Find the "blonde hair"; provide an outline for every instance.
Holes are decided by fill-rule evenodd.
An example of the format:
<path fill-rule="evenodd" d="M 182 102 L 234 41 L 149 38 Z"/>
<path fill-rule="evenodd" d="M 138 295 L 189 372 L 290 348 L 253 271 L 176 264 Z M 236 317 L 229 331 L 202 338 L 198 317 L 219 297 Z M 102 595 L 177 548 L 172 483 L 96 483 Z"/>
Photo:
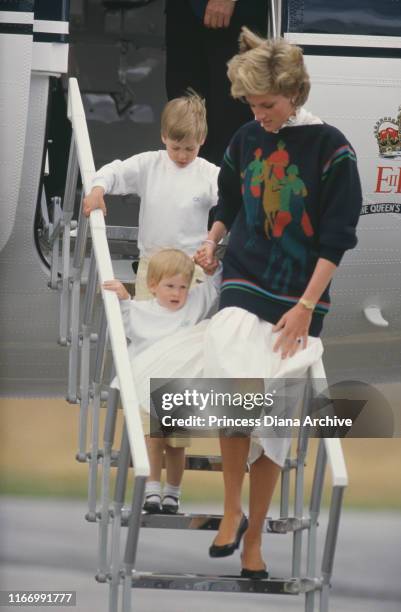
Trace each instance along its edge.
<path fill-rule="evenodd" d="M 310 80 L 304 64 L 302 51 L 299 47 L 290 44 L 281 38 L 267 40 L 256 35 L 247 28 L 243 26 L 239 39 L 240 52 L 228 62 L 228 77 L 231 82 L 231 93 L 234 98 L 239 98 L 250 95 L 261 95 L 266 94 L 281 95 L 291 100 L 295 107 L 302 106 L 307 99 L 310 89 Z"/>
<path fill-rule="evenodd" d="M 188 282 L 190 285 L 194 273 L 195 265 L 192 259 L 187 254 L 180 250 L 176 249 L 163 249 L 151 257 L 147 272 L 147 283 L 149 288 L 152 285 L 157 285 L 164 278 L 170 278 L 179 274 L 181 274 Z"/>
<path fill-rule="evenodd" d="M 207 134 L 206 108 L 204 100 L 194 91 L 189 88 L 187 95 L 170 100 L 166 105 L 163 110 L 161 118 L 161 131 L 162 137 L 171 139 L 177 141 L 181 141 L 188 138 L 192 138 L 199 144 L 203 143 Z"/>

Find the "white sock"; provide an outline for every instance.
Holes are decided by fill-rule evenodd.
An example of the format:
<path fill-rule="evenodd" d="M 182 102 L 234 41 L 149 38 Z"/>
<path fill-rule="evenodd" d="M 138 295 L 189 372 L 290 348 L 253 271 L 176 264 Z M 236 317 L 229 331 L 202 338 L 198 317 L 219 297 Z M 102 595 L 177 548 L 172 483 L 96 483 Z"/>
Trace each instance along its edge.
<path fill-rule="evenodd" d="M 178 499 L 179 501 L 181 491 L 181 487 L 179 486 L 174 486 L 168 483 L 166 483 L 164 487 L 163 493 L 163 497 L 170 495 Z M 174 504 L 174 500 L 167 499 L 167 500 L 162 503 L 170 504 Z"/>
<path fill-rule="evenodd" d="M 147 481 L 145 487 L 145 496 L 151 498 L 147 500 L 150 501 L 154 501 L 156 502 L 160 500 L 158 498 L 152 499 L 154 495 L 155 496 L 161 496 L 161 483 L 158 481 Z"/>

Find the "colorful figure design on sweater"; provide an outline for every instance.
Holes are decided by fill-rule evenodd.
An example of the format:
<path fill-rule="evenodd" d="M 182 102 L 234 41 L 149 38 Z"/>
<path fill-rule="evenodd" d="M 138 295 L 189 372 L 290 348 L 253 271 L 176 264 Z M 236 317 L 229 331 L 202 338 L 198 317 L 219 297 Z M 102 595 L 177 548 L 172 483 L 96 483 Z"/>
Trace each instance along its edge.
<path fill-rule="evenodd" d="M 308 252 L 301 240 L 305 237 L 303 230 L 299 222 L 294 217 L 286 227 L 281 238 L 272 238 L 275 242 L 271 255 L 269 265 L 264 276 L 268 276 L 272 272 L 273 277 L 270 283 L 271 289 L 281 293 L 287 293 L 294 277 L 296 275 L 301 283 L 307 282 L 307 270 Z"/>
<path fill-rule="evenodd" d="M 277 146 L 277 150 L 272 153 L 264 162 L 264 169 L 263 178 L 264 182 L 263 207 L 266 216 L 264 228 L 267 238 L 270 238 L 274 223 L 275 217 L 280 208 L 280 198 L 281 182 L 285 176 L 285 169 L 289 163 L 289 157 L 288 153 L 285 149 L 285 143 L 280 140 Z"/>
<path fill-rule="evenodd" d="M 261 193 L 261 184 L 263 180 L 263 175 L 264 163 L 261 157 L 263 152 L 261 148 L 257 148 L 254 153 L 255 158 L 253 162 L 248 165 L 248 168 L 251 173 L 250 186 L 250 190 L 253 196 L 256 198 L 260 197 Z"/>
<path fill-rule="evenodd" d="M 290 209 L 290 203 L 292 209 L 299 208 L 302 212 L 301 218 L 300 222 L 306 236 L 312 236 L 314 232 L 307 212 L 305 211 L 304 198 L 307 194 L 307 190 L 305 184 L 299 177 L 299 169 L 294 163 L 287 168 L 287 174 L 280 182 L 280 190 L 279 192 L 280 206 L 274 221 L 273 232 L 273 237 L 281 237 L 286 226 L 291 220 L 292 215 Z"/>
<path fill-rule="evenodd" d="M 271 288 L 283 293 L 287 292 L 294 274 L 298 274 L 300 282 L 307 282 L 308 240 L 314 233 L 309 217 L 305 209 L 304 198 L 307 194 L 307 189 L 303 181 L 298 177 L 299 171 L 297 165 L 293 164 L 287 168 L 287 173 L 280 181 L 280 206 L 274 220 L 272 235 L 273 246 L 269 258 L 269 262 L 264 274 L 264 278 L 272 277 L 270 284 Z"/>
<path fill-rule="evenodd" d="M 259 205 L 261 193 L 261 185 L 263 178 L 264 161 L 260 159 L 263 152 L 261 148 L 257 148 L 254 152 L 255 159 L 249 163 L 242 175 L 243 181 L 242 187 L 243 199 L 245 207 L 245 211 L 247 227 L 250 235 L 250 238 L 246 246 L 252 246 L 256 238 L 256 227 L 258 223 Z"/>

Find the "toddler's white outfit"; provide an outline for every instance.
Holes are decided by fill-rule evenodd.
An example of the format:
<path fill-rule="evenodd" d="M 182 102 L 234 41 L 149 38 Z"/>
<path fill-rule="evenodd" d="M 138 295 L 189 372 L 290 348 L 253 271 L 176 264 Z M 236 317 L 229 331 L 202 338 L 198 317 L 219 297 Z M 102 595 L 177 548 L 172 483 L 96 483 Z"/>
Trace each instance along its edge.
<path fill-rule="evenodd" d="M 302 395 L 303 381 L 309 368 L 321 358 L 323 351 L 323 346 L 320 338 L 308 336 L 307 348 L 301 348 L 292 358 L 282 359 L 280 352 L 273 352 L 273 347 L 278 337 L 278 333 L 274 333 L 272 324 L 243 309 L 236 307 L 228 307 L 220 311 L 209 320 L 203 321 L 191 329 L 183 331 L 152 345 L 133 361 L 133 369 L 136 388 L 141 402 L 149 407 L 149 389 L 145 381 L 151 378 L 195 378 L 199 377 L 212 378 L 259 378 L 272 380 L 274 388 L 280 391 L 280 379 L 299 379 L 300 383 L 296 393 L 286 398 L 286 403 L 278 402 L 270 414 L 274 416 L 294 417 Z M 251 443 L 249 462 L 253 462 L 263 453 L 279 465 L 283 467 L 291 441 L 291 438 L 274 437 L 274 431 L 269 431 L 269 437 L 266 437 L 266 430 L 255 428 L 251 434 Z M 229 416 L 229 410 L 225 413 Z"/>
<path fill-rule="evenodd" d="M 128 349 L 131 365 L 140 361 L 141 355 L 154 345 L 158 340 L 165 339 L 167 343 L 174 342 L 174 338 L 184 330 L 190 329 L 206 317 L 212 307 L 216 302 L 219 294 L 222 272 L 222 267 L 220 263 L 218 268 L 212 276 L 205 275 L 205 281 L 190 289 L 186 302 L 180 310 L 172 311 L 160 305 L 156 299 L 144 301 L 138 301 L 130 299 L 121 301 L 120 303 L 126 336 L 130 342 Z M 118 380 L 116 376 L 111 385 L 118 388 Z M 149 381 L 143 381 L 146 388 Z M 144 407 L 146 402 L 141 402 Z"/>

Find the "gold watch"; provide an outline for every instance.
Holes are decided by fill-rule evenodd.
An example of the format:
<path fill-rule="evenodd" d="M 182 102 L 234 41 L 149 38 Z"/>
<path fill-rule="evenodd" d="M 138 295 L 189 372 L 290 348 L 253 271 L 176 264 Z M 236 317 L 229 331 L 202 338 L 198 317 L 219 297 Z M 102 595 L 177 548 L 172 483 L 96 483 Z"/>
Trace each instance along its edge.
<path fill-rule="evenodd" d="M 312 311 L 315 309 L 316 303 L 310 300 L 304 298 L 300 298 L 298 301 L 298 303 L 302 304 L 306 309 Z"/>

